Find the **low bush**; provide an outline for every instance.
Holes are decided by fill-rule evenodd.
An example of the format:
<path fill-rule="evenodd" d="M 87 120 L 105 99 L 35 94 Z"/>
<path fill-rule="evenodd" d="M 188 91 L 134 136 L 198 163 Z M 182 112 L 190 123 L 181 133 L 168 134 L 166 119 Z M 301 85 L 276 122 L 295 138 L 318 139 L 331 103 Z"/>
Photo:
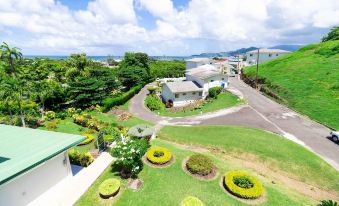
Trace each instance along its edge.
<path fill-rule="evenodd" d="M 164 109 L 165 107 L 165 106 L 159 98 L 155 95 L 148 95 L 145 99 L 145 103 L 146 107 L 150 109 L 151 111 L 155 111 Z"/>
<path fill-rule="evenodd" d="M 200 154 L 195 154 L 190 157 L 187 162 L 186 165 L 187 170 L 191 172 L 192 174 L 196 174 L 204 176 L 209 174 L 212 173 L 214 166 L 212 160 L 205 156 Z"/>
<path fill-rule="evenodd" d="M 104 107 L 104 109 L 102 110 L 106 111 L 110 110 L 112 107 L 121 105 L 125 103 L 142 89 L 142 85 L 138 85 L 134 87 L 133 87 L 128 91 L 119 96 L 111 98 L 107 98 L 103 101 Z"/>
<path fill-rule="evenodd" d="M 322 200 L 318 206 L 339 206 L 339 205 L 336 201 L 330 200 Z"/>
<path fill-rule="evenodd" d="M 208 93 L 210 98 L 217 98 L 217 96 L 221 93 L 222 89 L 222 87 L 218 86 L 216 87 L 209 88 Z"/>
<path fill-rule="evenodd" d="M 181 206 L 202 206 L 204 205 L 202 201 L 199 199 L 193 196 L 187 196 L 182 202 Z"/>
<path fill-rule="evenodd" d="M 91 164 L 94 160 L 94 159 L 90 153 L 89 152 L 85 153 L 82 153 L 75 149 L 71 149 L 68 154 L 69 154 L 69 158 L 72 165 L 73 164 L 81 166 L 86 167 Z"/>
<path fill-rule="evenodd" d="M 56 118 L 56 113 L 52 111 L 47 111 L 45 114 L 45 118 L 47 121 L 52 120 Z"/>
<path fill-rule="evenodd" d="M 172 153 L 166 148 L 162 147 L 155 146 L 157 147 L 152 147 L 147 153 L 146 155 L 148 160 L 153 163 L 156 164 L 160 164 L 158 165 L 164 164 L 170 161 L 172 157 Z"/>
<path fill-rule="evenodd" d="M 51 120 L 53 121 L 46 122 L 45 125 L 48 130 L 52 130 L 57 128 L 58 122 L 57 120 Z"/>
<path fill-rule="evenodd" d="M 81 135 L 86 137 L 86 139 L 84 141 L 79 144 L 79 146 L 84 145 L 86 145 L 90 143 L 94 140 L 94 135 L 92 134 L 87 134 L 89 133 Z"/>
<path fill-rule="evenodd" d="M 106 198 L 108 198 L 114 196 L 119 192 L 121 184 L 119 179 L 114 178 L 109 178 L 101 183 L 98 190 L 101 197 Z"/>
<path fill-rule="evenodd" d="M 158 88 L 156 87 L 150 87 L 146 89 L 149 91 L 149 94 L 155 94 Z"/>
<path fill-rule="evenodd" d="M 255 199 L 259 197 L 263 194 L 263 189 L 264 191 L 262 184 L 255 178 L 244 172 L 236 171 L 232 171 L 227 173 L 226 172 L 224 179 L 224 184 L 227 190 L 234 195 L 241 198 L 250 199 Z"/>

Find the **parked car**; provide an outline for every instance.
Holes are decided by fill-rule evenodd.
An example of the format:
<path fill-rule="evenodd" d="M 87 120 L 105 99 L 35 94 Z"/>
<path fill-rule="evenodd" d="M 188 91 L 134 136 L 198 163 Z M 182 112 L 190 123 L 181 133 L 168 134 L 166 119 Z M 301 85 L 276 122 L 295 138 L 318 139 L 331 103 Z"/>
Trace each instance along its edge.
<path fill-rule="evenodd" d="M 338 142 L 339 144 L 339 131 L 331 131 L 330 134 L 331 138 L 334 142 Z"/>

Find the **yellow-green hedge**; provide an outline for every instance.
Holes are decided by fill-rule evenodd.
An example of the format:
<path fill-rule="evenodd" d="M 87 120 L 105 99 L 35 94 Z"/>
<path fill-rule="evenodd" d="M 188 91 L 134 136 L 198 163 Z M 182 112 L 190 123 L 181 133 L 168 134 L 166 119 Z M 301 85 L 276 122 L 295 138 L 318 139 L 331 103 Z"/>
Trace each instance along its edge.
<path fill-rule="evenodd" d="M 247 199 L 255 199 L 259 197 L 263 194 L 263 190 L 264 190 L 261 182 L 252 176 L 244 172 L 238 171 L 231 171 L 227 173 L 226 172 L 224 179 L 224 183 L 226 187 L 227 190 L 236 196 Z M 245 177 L 253 184 L 253 188 L 243 188 L 236 185 L 233 180 L 236 177 Z"/>
<path fill-rule="evenodd" d="M 172 154 L 168 149 L 163 147 L 162 147 L 157 146 L 153 147 L 146 153 L 147 159 L 151 162 L 155 164 L 164 164 L 170 161 L 172 157 Z M 156 151 L 157 152 L 162 152 L 163 154 L 162 156 L 158 157 L 155 156 Z"/>
<path fill-rule="evenodd" d="M 94 140 L 94 135 L 90 134 L 85 134 L 81 135 L 86 137 L 86 139 L 79 144 L 79 146 L 84 145 L 86 145 L 90 143 Z"/>
<path fill-rule="evenodd" d="M 115 178 L 111 178 L 107 179 L 101 183 L 98 190 L 99 190 L 99 192 L 100 196 L 104 198 L 108 198 L 115 195 L 119 192 L 120 186 L 121 185 L 120 180 L 119 180 Z"/>
<path fill-rule="evenodd" d="M 188 196 L 182 201 L 181 205 L 184 206 L 204 206 L 203 202 L 197 198 L 193 196 Z"/>

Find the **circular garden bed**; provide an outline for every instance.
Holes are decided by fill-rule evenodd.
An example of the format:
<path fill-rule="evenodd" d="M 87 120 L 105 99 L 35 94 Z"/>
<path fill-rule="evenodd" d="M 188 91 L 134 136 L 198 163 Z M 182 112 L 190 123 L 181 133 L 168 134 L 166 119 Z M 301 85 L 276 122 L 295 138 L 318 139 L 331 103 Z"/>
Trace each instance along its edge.
<path fill-rule="evenodd" d="M 174 158 L 172 154 L 168 149 L 163 147 L 156 146 L 149 149 L 149 150 L 146 154 L 146 158 L 147 162 L 151 164 L 151 166 L 161 167 L 165 167 L 171 165 L 174 160 Z"/>
<path fill-rule="evenodd" d="M 203 202 L 199 199 L 193 196 L 188 196 L 182 201 L 181 206 L 204 206 Z"/>
<path fill-rule="evenodd" d="M 102 182 L 99 187 L 99 194 L 102 198 L 107 199 L 114 196 L 119 193 L 121 183 L 119 182 L 121 181 L 115 178 L 111 178 Z"/>
<path fill-rule="evenodd" d="M 262 197 L 264 192 L 264 189 L 261 182 L 254 177 L 244 172 L 238 171 L 231 171 L 227 173 L 226 173 L 224 177 L 223 178 L 223 186 L 228 192 L 237 197 L 245 199 L 256 199 Z"/>
<path fill-rule="evenodd" d="M 207 157 L 207 156 L 199 154 L 195 154 L 188 158 L 184 159 L 183 164 L 183 168 L 185 172 L 191 175 L 200 179 L 206 180 L 210 180 L 214 179 L 217 175 L 217 169 L 215 165 L 213 164 L 212 160 Z"/>

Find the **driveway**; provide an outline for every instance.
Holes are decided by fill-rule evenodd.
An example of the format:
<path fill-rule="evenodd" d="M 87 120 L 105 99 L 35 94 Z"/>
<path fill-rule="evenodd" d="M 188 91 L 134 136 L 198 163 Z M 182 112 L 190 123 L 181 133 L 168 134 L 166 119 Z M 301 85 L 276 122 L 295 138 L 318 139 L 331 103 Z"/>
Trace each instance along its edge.
<path fill-rule="evenodd" d="M 144 99 L 148 91 L 146 89 L 149 85 L 144 88 L 136 95 L 132 99 L 129 107 L 129 111 L 136 116 L 151 122 L 157 123 L 156 128 L 160 129 L 162 125 L 235 125 L 262 129 L 279 134 L 295 142 L 304 146 L 317 154 L 339 171 L 339 146 L 326 138 L 330 131 L 330 129 L 307 118 L 291 110 L 286 107 L 275 102 L 263 95 L 236 78 L 230 78 L 230 88 L 232 92 L 244 97 L 248 104 L 191 117 L 161 117 L 148 110 L 144 105 Z"/>

